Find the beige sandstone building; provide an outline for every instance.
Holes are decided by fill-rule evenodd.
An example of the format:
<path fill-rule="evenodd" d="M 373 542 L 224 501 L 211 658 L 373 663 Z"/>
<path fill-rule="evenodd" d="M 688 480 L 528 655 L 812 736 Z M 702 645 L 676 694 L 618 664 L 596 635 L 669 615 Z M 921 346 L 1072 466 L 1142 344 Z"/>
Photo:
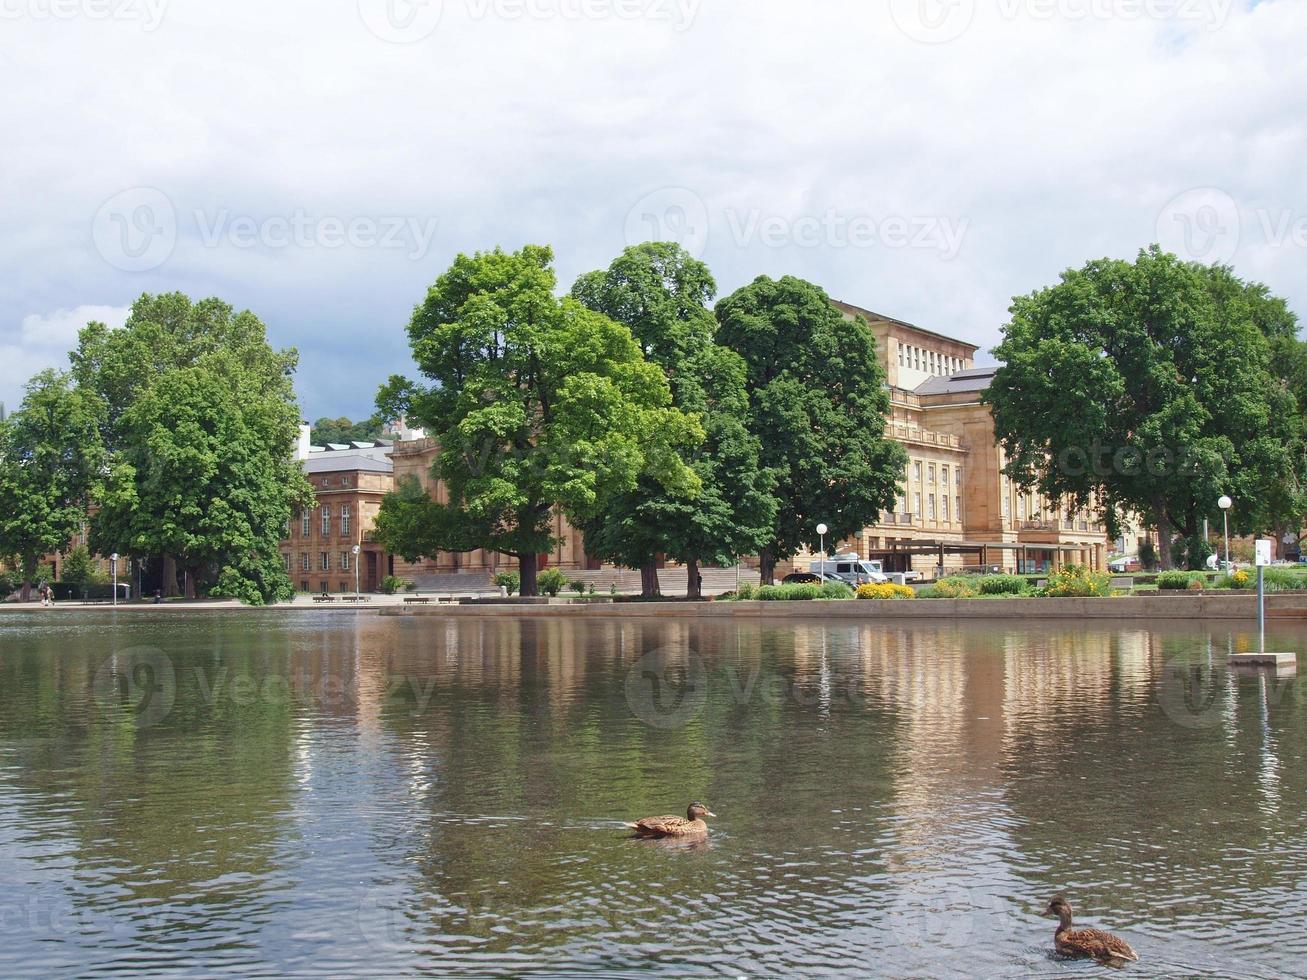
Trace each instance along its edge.
<path fill-rule="evenodd" d="M 910 459 L 896 506 L 839 549 L 882 561 L 887 571 L 916 571 L 929 580 L 939 571 L 975 567 L 1036 572 L 1072 563 L 1103 569 L 1110 541 L 1093 516 L 1021 491 L 1002 475 L 1003 454 L 995 442 L 990 412 L 979 399 L 993 378 L 994 368 L 974 367 L 975 345 L 838 301 L 836 305 L 849 320 L 862 316 L 874 332 L 887 377 L 892 409 L 886 434 L 904 445 Z M 437 445 L 419 432 L 407 432 L 394 443 L 368 450 L 344 447 L 308 454 L 306 466 L 319 492 L 318 512 L 299 517 L 282 549 L 295 582 L 303 588 L 348 591 L 353 588 L 353 571 L 345 557 L 347 543 L 363 546 L 365 591 L 388 572 L 415 582 L 460 573 L 484 582 L 493 571 L 517 567 L 510 557 L 489 552 L 441 553 L 416 564 L 382 554 L 372 538 L 372 522 L 382 494 L 407 476 L 416 478 L 438 500 L 445 500 L 445 488 L 430 475 Z M 572 571 L 599 571 L 601 564 L 586 554 L 582 535 L 560 516 L 555 519 L 556 544 L 541 565 Z M 356 522 L 347 533 L 341 524 L 347 512 Z"/>

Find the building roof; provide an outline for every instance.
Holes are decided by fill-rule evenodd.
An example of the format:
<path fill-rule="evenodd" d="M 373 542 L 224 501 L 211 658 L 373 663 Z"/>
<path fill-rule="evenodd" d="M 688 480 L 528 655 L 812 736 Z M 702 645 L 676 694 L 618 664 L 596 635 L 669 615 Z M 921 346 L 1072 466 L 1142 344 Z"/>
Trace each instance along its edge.
<path fill-rule="evenodd" d="M 970 348 L 974 351 L 979 351 L 979 346 L 964 340 L 921 327 L 906 321 L 870 310 L 839 300 L 832 299 L 833 304 L 845 312 L 854 315 L 860 315 L 872 322 L 878 321 L 894 324 L 919 333 L 952 343 L 960 344 Z"/>
<path fill-rule="evenodd" d="M 963 393 L 977 393 L 985 391 L 993 381 L 997 366 L 986 366 L 960 371 L 948 376 L 931 377 L 916 388 L 915 393 L 919 395 L 929 395 Z"/>
<path fill-rule="evenodd" d="M 395 466 L 387 453 L 368 452 L 366 448 L 351 452 L 316 452 L 305 461 L 305 473 L 395 473 Z"/>

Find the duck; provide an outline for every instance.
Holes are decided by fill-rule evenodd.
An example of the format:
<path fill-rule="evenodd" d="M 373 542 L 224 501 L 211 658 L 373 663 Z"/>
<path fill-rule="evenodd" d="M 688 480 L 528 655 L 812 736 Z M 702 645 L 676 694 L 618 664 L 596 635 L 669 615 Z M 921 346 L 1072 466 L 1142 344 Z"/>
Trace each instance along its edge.
<path fill-rule="evenodd" d="M 654 839 L 659 838 L 702 836 L 707 835 L 709 828 L 703 817 L 717 817 L 706 806 L 699 802 L 694 802 L 689 806 L 685 817 L 673 816 L 647 817 L 624 825 L 634 830 L 637 837 Z"/>
<path fill-rule="evenodd" d="M 1113 934 L 1094 929 L 1072 929 L 1073 910 L 1069 902 L 1062 896 L 1056 896 L 1049 903 L 1044 915 L 1060 919 L 1055 935 L 1055 947 L 1059 954 L 1075 957 L 1092 957 L 1101 963 L 1121 965 L 1126 962 L 1138 962 L 1139 956 L 1128 943 Z"/>

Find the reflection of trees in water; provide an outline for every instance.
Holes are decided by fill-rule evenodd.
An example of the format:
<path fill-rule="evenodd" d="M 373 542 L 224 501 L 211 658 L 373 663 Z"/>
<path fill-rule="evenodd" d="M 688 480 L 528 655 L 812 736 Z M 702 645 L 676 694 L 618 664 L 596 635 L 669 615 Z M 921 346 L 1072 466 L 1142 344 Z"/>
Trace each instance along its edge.
<path fill-rule="evenodd" d="M 1265 680 L 1234 675 L 1225 666 L 1226 649 L 1243 641 L 1218 628 L 1210 637 L 1166 626 L 1147 632 L 1132 630 L 1058 635 L 1012 655 L 1019 668 L 1022 712 L 1008 725 L 1004 796 L 1016 817 L 1014 836 L 1029 878 L 1045 890 L 1075 881 L 1088 907 L 1146 910 L 1173 907 L 1185 918 L 1265 905 L 1275 891 L 1292 892 L 1307 871 L 1299 843 L 1306 827 L 1301 805 L 1282 815 L 1265 807 L 1267 764 L 1274 766 L 1277 798 L 1303 799 L 1307 778 L 1301 766 L 1280 766 L 1274 756 L 1288 744 L 1301 745 L 1303 697 L 1300 687 L 1288 684 L 1269 692 Z M 1267 890 L 1253 901 L 1246 890 Z"/>
<path fill-rule="evenodd" d="M 75 917 L 85 911 L 111 917 L 131 933 L 162 939 L 172 932 L 198 936 L 210 922 L 265 909 L 292 798 L 291 711 L 289 703 L 239 703 L 212 687 L 219 670 L 258 678 L 288 658 L 285 639 L 268 640 L 233 622 L 199 617 L 183 623 L 170 621 L 164 630 L 141 622 L 102 632 L 106 642 L 83 646 L 54 630 L 12 641 L 0 663 L 0 738 L 15 750 L 7 781 L 17 816 L 41 838 L 40 852 L 66 854 L 72 869 L 57 875 L 39 864 L 26 866 L 36 880 L 47 880 L 67 894 Z M 104 662 L 117 650 L 153 642 L 168 653 L 176 670 L 176 701 L 170 713 L 152 727 L 137 727 L 131 712 L 97 699 L 92 686 Z"/>

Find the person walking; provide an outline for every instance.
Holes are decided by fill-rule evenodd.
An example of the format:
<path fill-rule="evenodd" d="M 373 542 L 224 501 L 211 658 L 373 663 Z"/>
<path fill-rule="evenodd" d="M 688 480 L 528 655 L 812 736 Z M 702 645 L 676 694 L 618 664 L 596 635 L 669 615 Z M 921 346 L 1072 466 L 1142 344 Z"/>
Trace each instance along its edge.
<path fill-rule="evenodd" d="M 47 607 L 50 605 L 48 584 L 45 580 L 41 580 L 38 585 L 38 593 L 43 607 Z"/>

